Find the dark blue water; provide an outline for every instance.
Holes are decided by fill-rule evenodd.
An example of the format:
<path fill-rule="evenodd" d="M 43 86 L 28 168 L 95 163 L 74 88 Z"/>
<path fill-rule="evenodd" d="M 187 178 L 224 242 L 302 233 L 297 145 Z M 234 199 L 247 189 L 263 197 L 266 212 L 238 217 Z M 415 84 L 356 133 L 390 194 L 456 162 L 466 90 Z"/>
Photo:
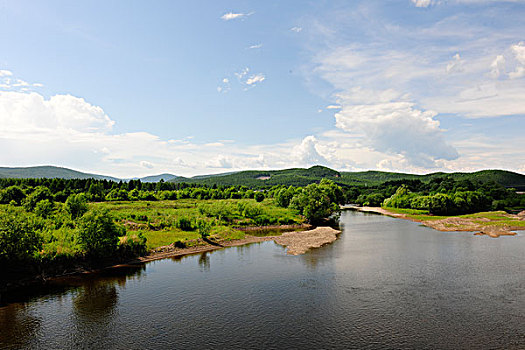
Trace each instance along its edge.
<path fill-rule="evenodd" d="M 495 239 L 464 233 L 443 233 L 400 219 L 349 211 L 342 214 L 343 232 L 337 242 L 300 256 L 286 256 L 282 247 L 270 242 L 222 250 L 173 260 L 167 259 L 125 269 L 113 269 L 100 274 L 64 280 L 36 292 L 42 294 L 0 308 L 0 348 L 83 349 L 194 349 L 216 348 L 239 349 L 390 349 L 399 348 L 422 349 L 525 349 L 525 234 Z"/>

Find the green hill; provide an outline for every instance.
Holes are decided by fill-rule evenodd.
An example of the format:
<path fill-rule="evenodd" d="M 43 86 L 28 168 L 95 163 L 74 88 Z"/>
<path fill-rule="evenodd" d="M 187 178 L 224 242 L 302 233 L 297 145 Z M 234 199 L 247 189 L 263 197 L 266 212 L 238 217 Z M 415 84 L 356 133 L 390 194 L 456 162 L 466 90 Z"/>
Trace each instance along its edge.
<path fill-rule="evenodd" d="M 341 177 L 340 172 L 321 166 L 315 166 L 307 169 L 297 168 L 278 170 L 257 170 L 243 171 L 232 173 L 214 175 L 200 176 L 189 178 L 180 177 L 170 181 L 180 183 L 184 182 L 211 185 L 221 185 L 225 186 L 238 185 L 242 185 L 250 187 L 258 187 L 280 185 L 304 186 L 314 182 L 318 182 L 323 178 L 328 178 L 335 181 Z"/>
<path fill-rule="evenodd" d="M 525 190 L 525 175 L 503 170 L 486 170 L 470 173 L 447 173 L 439 172 L 422 175 L 377 171 L 349 172 L 341 172 L 322 166 L 314 166 L 308 169 L 297 168 L 278 170 L 254 170 L 234 172 L 212 175 L 201 175 L 189 178 L 168 174 L 156 175 L 140 178 L 141 182 L 156 182 L 161 180 L 178 183 L 192 183 L 210 185 L 208 186 L 219 185 L 225 186 L 240 185 L 256 188 L 278 185 L 292 186 L 302 186 L 318 182 L 325 177 L 343 186 L 376 186 L 386 181 L 417 179 L 426 182 L 438 177 L 451 177 L 456 180 L 469 179 L 474 182 L 484 182 L 494 181 L 506 187 Z M 70 169 L 52 166 L 36 166 L 34 167 L 20 167 L 16 168 L 0 167 L 0 178 L 49 178 L 82 179 L 93 178 L 114 181 L 122 181 L 118 178 L 107 176 L 80 172 Z"/>
<path fill-rule="evenodd" d="M 32 167 L 0 167 L 0 178 L 52 178 L 75 179 L 86 179 L 91 178 L 103 180 L 104 179 L 112 181 L 120 181 L 120 179 L 108 176 L 86 173 L 81 172 L 66 168 L 51 166 L 34 166 Z"/>
<path fill-rule="evenodd" d="M 472 173 L 447 173 L 439 172 L 423 175 L 377 171 L 351 172 L 340 172 L 321 166 L 315 166 L 307 169 L 298 168 L 268 171 L 243 171 L 225 174 L 198 176 L 190 178 L 180 177 L 170 181 L 178 183 L 184 182 L 210 185 L 221 185 L 225 186 L 238 185 L 244 185 L 250 187 L 262 187 L 278 185 L 292 186 L 304 186 L 311 183 L 318 182 L 323 178 L 328 178 L 341 185 L 360 186 L 375 186 L 387 181 L 418 179 L 424 182 L 440 177 L 451 177 L 456 180 L 465 179 L 482 183 L 494 181 L 506 187 L 510 187 L 525 190 L 525 175 L 503 170 L 485 170 Z"/>

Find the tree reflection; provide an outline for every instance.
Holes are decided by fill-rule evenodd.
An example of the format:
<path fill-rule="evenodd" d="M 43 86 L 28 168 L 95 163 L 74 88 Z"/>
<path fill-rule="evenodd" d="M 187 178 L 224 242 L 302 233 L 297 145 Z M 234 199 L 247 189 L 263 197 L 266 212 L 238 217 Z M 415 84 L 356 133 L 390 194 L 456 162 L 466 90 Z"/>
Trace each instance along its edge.
<path fill-rule="evenodd" d="M 201 253 L 199 258 L 198 261 L 200 268 L 201 266 L 201 271 L 206 272 L 208 272 L 210 269 L 210 258 L 208 252 L 205 252 Z"/>
<path fill-rule="evenodd" d="M 34 337 L 40 328 L 41 324 L 41 320 L 35 316 L 31 314 L 24 304 L 20 304 L 16 303 L 0 308 L 0 348 L 19 348 L 28 347 L 29 343 Z"/>

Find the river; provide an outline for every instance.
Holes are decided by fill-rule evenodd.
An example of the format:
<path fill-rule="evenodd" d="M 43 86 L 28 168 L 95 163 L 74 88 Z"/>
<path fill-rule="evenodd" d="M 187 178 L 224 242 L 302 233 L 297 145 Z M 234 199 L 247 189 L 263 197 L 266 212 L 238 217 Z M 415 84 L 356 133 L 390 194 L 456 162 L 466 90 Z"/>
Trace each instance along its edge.
<path fill-rule="evenodd" d="M 298 256 L 286 256 L 284 248 L 271 241 L 174 259 L 167 259 L 86 276 L 63 279 L 47 286 L 18 292 L 10 296 L 0 310 L 0 349 L 32 348 L 45 349 L 196 349 L 215 348 L 240 349 L 427 349 L 495 349 L 525 349 L 525 234 L 495 239 L 470 233 L 440 232 L 412 222 L 373 214 L 345 211 L 341 217 L 342 234 L 335 243 Z"/>

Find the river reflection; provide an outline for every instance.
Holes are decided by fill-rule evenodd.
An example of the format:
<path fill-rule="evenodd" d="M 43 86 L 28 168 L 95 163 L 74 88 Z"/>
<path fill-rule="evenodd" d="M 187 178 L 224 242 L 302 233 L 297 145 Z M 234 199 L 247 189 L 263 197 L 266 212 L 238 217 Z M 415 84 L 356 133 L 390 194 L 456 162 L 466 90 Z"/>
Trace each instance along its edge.
<path fill-rule="evenodd" d="M 441 233 L 412 222 L 370 214 L 346 212 L 341 217 L 343 232 L 337 242 L 299 256 L 287 256 L 283 247 L 271 241 L 152 262 L 144 265 L 108 270 L 98 274 L 64 279 L 35 292 L 12 296 L 0 310 L 0 348 L 114 349 L 171 348 L 192 349 L 215 348 L 242 349 L 252 348 L 351 349 L 433 348 L 446 349 L 525 349 L 525 233 L 497 239 L 474 236 L 469 233 Z"/>

